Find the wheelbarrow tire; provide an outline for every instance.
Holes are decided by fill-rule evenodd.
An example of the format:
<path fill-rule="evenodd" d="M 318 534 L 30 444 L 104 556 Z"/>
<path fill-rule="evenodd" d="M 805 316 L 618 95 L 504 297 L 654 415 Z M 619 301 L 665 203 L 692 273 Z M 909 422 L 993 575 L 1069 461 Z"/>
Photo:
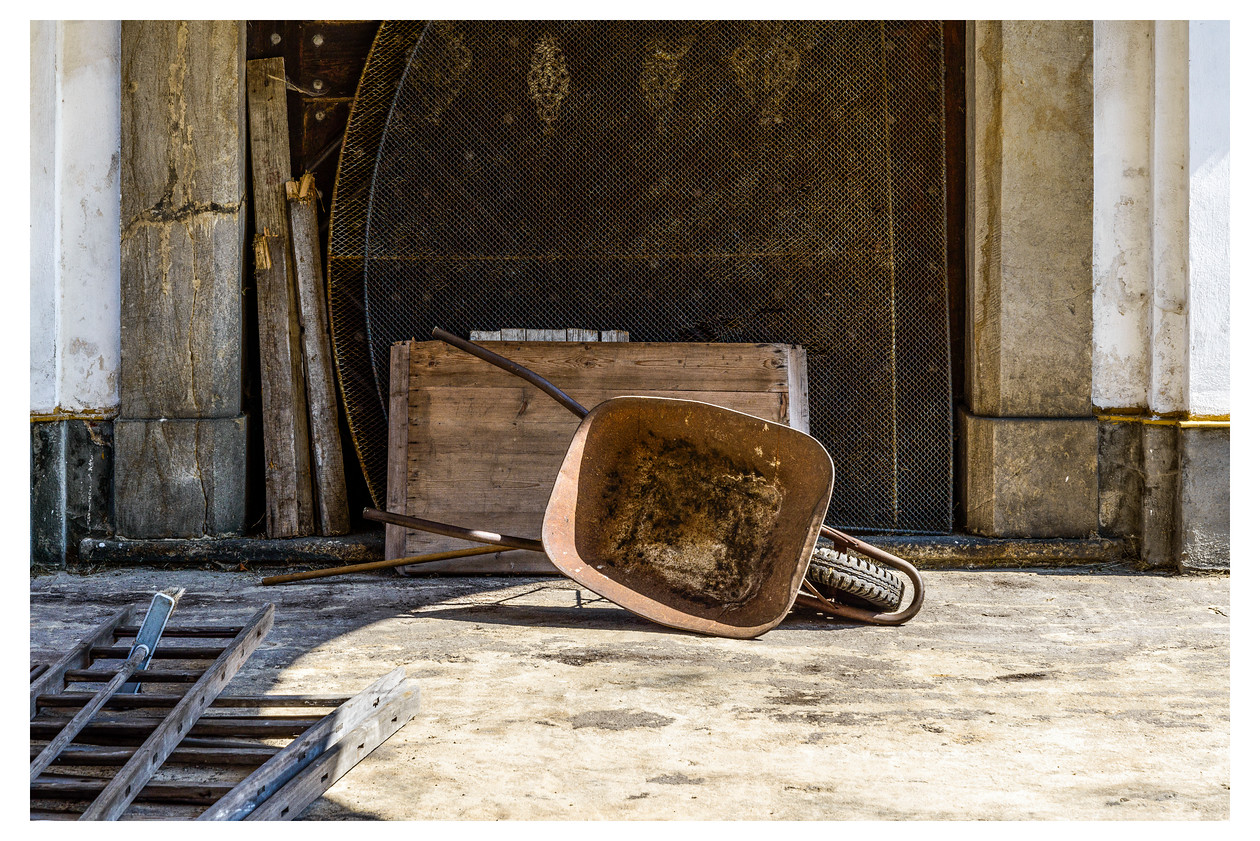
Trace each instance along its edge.
<path fill-rule="evenodd" d="M 893 572 L 863 557 L 819 546 L 814 550 L 806 575 L 807 580 L 827 599 L 851 606 L 879 611 L 895 611 L 901 603 L 905 583 Z"/>

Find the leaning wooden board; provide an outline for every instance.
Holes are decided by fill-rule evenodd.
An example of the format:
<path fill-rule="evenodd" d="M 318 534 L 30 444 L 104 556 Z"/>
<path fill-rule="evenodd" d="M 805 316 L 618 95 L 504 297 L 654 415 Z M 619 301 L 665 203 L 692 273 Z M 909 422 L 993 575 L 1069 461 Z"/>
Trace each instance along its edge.
<path fill-rule="evenodd" d="M 460 526 L 538 539 L 549 496 L 578 419 L 532 385 L 441 342 L 400 342 L 392 348 L 387 497 L 389 510 Z M 610 398 L 625 395 L 673 397 L 707 402 L 808 431 L 805 351 L 800 347 L 772 344 L 499 341 L 488 346 L 550 380 L 589 409 Z M 543 554 L 518 551 L 404 567 L 406 575 L 442 572 L 548 573 L 556 571 Z M 386 557 L 392 559 L 464 547 L 468 542 L 387 525 Z"/>

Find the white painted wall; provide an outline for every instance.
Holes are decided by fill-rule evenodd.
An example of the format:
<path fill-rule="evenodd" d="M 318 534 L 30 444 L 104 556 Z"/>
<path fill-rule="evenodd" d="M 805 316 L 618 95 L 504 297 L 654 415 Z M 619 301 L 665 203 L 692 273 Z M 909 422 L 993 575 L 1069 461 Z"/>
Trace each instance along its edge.
<path fill-rule="evenodd" d="M 1095 21 L 1094 322 L 1093 402 L 1102 409 L 1141 409 L 1158 414 L 1188 412 L 1198 415 L 1229 414 L 1228 111 L 1228 24 L 1181 21 Z"/>
<path fill-rule="evenodd" d="M 1189 26 L 1189 342 L 1189 412 L 1205 415 L 1227 415 L 1230 411 L 1230 83 L 1229 76 L 1230 50 L 1228 21 L 1192 21 Z"/>
<path fill-rule="evenodd" d="M 105 413 L 118 406 L 120 260 L 119 255 L 120 29 L 119 21 L 63 21 L 31 23 L 31 412 Z"/>

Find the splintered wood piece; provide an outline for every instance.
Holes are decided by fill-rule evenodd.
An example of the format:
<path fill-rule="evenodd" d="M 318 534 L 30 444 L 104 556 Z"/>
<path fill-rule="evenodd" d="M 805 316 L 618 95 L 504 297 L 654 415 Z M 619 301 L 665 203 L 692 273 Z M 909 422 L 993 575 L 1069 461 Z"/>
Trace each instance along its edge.
<path fill-rule="evenodd" d="M 314 533 L 313 493 L 310 478 L 309 426 L 305 405 L 305 386 L 298 332 L 289 308 L 287 288 L 287 261 L 285 238 L 264 233 L 255 238 L 255 274 L 257 286 L 266 500 L 266 534 L 273 538 L 305 536 Z"/>
<path fill-rule="evenodd" d="M 419 710 L 420 702 L 419 691 L 411 681 L 394 687 L 356 728 L 343 734 L 332 746 L 325 749 L 315 761 L 306 766 L 243 819 L 248 820 L 294 820 L 345 774 L 406 724 Z"/>
<path fill-rule="evenodd" d="M 58 692 L 64 687 L 68 674 L 91 664 L 91 650 L 103 644 L 112 643 L 119 627 L 131 620 L 135 606 L 127 606 L 99 625 L 69 651 L 32 681 L 30 685 L 30 717 L 34 718 L 38 710 L 37 703 L 39 696 Z M 115 674 L 110 671 L 99 679 L 107 681 Z"/>
<path fill-rule="evenodd" d="M 336 745 L 348 732 L 353 731 L 380 709 L 392 691 L 402 682 L 406 670 L 399 667 L 381 678 L 319 721 L 243 780 L 210 809 L 201 815 L 197 820 L 239 820 L 244 818 L 312 763 L 331 745 Z"/>
<path fill-rule="evenodd" d="M 252 617 L 228 647 L 209 667 L 105 787 L 81 816 L 83 820 L 117 820 L 148 783 L 154 773 L 171 754 L 188 732 L 258 646 L 273 624 L 275 608 L 273 604 L 268 604 Z"/>
<path fill-rule="evenodd" d="M 337 535 L 349 533 L 350 525 L 343 457 L 338 422 L 338 407 L 334 382 L 320 252 L 317 210 L 317 193 L 312 173 L 306 173 L 300 181 L 289 181 L 286 187 L 305 369 L 314 475 L 314 490 L 319 534 Z"/>
<path fill-rule="evenodd" d="M 257 297 L 267 509 L 266 530 L 268 537 L 293 537 L 314 533 L 313 491 L 311 484 L 309 423 L 294 266 L 288 258 L 288 219 L 284 185 L 291 180 L 285 73 L 283 58 L 246 61 L 246 77 L 256 239 L 254 249 Z"/>

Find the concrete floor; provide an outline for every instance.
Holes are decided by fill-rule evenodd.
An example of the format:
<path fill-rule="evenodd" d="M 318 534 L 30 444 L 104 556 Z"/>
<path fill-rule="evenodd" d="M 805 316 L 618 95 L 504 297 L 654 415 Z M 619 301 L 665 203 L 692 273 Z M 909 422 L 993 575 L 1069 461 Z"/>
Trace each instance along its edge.
<path fill-rule="evenodd" d="M 754 642 L 704 638 L 653 626 L 560 578 L 403 578 L 390 575 L 338 578 L 274 587 L 258 587 L 259 574 L 131 569 L 80 576 L 61 573 L 31 578 L 31 660 L 47 659 L 124 603 L 146 604 L 151 592 L 170 585 L 188 588 L 176 616 L 186 622 L 242 620 L 267 601 L 277 604 L 276 626 L 227 691 L 354 692 L 400 664 L 423 690 L 423 712 L 347 775 L 304 815 L 305 819 L 1082 819 L 1227 819 L 1230 815 L 1230 584 L 1228 576 L 1135 575 L 1119 570 L 928 571 L 926 607 L 901 628 L 857 627 L 797 612 Z"/>

